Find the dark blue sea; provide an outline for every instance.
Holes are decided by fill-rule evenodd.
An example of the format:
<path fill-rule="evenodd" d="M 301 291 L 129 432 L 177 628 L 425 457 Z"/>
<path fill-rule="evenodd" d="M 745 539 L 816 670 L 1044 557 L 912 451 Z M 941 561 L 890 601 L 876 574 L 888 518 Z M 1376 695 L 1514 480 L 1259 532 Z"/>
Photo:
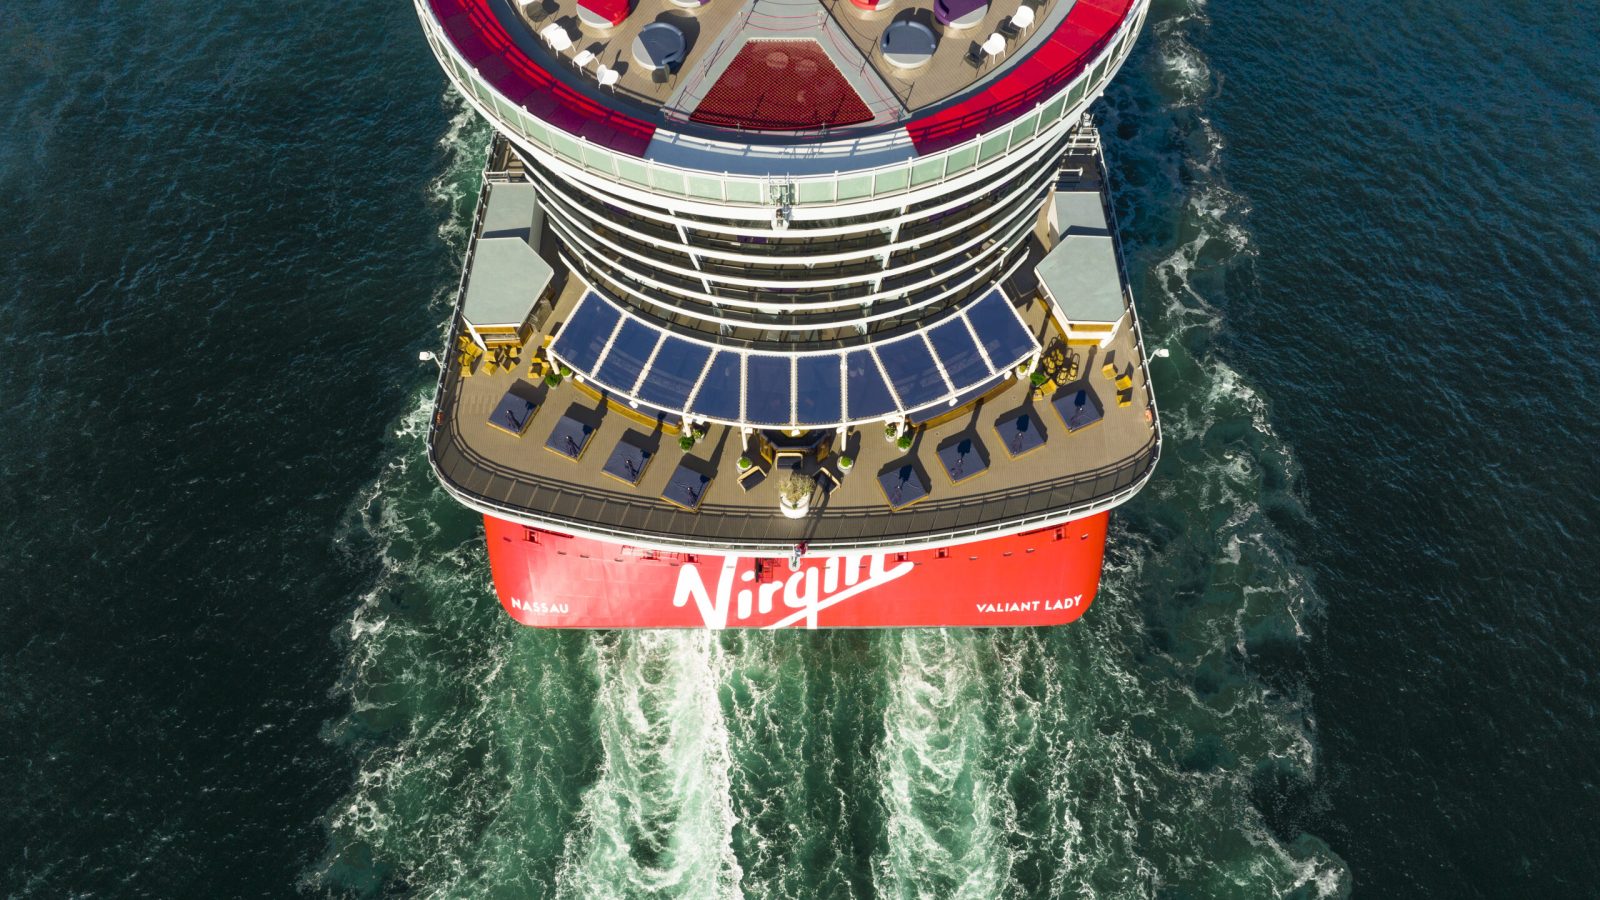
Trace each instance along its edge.
<path fill-rule="evenodd" d="M 1159 0 L 1132 59 L 1098 109 L 1147 341 L 1171 354 L 1153 365 L 1169 447 L 1151 486 L 1113 516 L 1103 594 L 1080 623 L 1058 630 L 785 634 L 551 634 L 518 628 L 493 600 L 477 520 L 442 495 L 423 463 L 423 429 L 435 372 L 416 355 L 441 343 L 488 133 L 448 91 L 407 3 L 8 2 L 0 14 L 0 897 L 270 897 L 1591 897 L 1600 892 L 1600 476 L 1600 202 L 1600 11 L 1593 2 Z"/>

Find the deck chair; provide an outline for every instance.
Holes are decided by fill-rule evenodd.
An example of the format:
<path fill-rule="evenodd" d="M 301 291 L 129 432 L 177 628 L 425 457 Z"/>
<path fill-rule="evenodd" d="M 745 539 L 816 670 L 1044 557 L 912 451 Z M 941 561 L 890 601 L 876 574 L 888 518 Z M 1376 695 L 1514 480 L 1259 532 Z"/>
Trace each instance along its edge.
<path fill-rule="evenodd" d="M 976 67 L 980 67 L 984 64 L 985 56 L 980 44 L 975 42 L 970 45 L 969 49 L 964 58 L 966 62 Z"/>
<path fill-rule="evenodd" d="M 816 478 L 816 482 L 824 497 L 828 496 L 839 487 L 840 483 L 838 477 L 834 475 L 832 471 L 825 467 L 817 469 Z"/>

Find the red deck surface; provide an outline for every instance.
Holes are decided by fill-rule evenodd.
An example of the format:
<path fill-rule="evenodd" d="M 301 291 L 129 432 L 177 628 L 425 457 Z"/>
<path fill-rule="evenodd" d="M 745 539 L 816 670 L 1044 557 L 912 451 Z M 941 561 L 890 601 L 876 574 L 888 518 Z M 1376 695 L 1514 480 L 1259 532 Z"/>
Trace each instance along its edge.
<path fill-rule="evenodd" d="M 543 67 L 518 47 L 484 0 L 429 0 L 430 6 L 457 50 L 489 84 L 542 120 L 566 132 L 616 151 L 642 157 L 654 132 L 654 125 L 612 110 L 557 80 Z"/>
<path fill-rule="evenodd" d="M 605 18 L 614 25 L 619 24 L 626 19 L 630 11 L 630 0 L 578 0 L 578 5 L 591 11 Z"/>
<path fill-rule="evenodd" d="M 992 626 L 1055 625 L 1074 621 L 1088 608 L 1098 588 L 1109 513 L 1102 513 L 1055 528 L 936 550 L 875 554 L 864 558 L 806 557 L 794 573 L 786 560 L 651 552 L 531 529 L 485 516 L 488 555 L 497 592 L 505 609 L 517 621 L 529 626 L 595 628 L 702 628 Z"/>
<path fill-rule="evenodd" d="M 1075 78 L 1107 44 L 1130 10 L 1134 0 L 1078 0 L 1052 35 L 1030 55 L 979 92 L 928 117 L 908 123 L 907 131 L 920 155 L 941 151 L 1016 119 Z"/>
<path fill-rule="evenodd" d="M 801 130 L 852 125 L 872 119 L 870 111 L 821 47 L 813 40 L 762 40 L 751 40 L 744 45 L 691 115 L 692 121 L 724 127 L 768 131 Z"/>

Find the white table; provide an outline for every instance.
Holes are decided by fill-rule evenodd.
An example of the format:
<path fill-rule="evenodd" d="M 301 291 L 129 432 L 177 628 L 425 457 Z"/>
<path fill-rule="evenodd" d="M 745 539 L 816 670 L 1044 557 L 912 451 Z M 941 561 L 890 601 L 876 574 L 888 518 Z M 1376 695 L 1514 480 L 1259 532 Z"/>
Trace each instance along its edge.
<path fill-rule="evenodd" d="M 614 23 L 608 18 L 580 4 L 577 9 L 578 17 L 581 24 L 594 29 L 605 30 L 614 27 Z"/>

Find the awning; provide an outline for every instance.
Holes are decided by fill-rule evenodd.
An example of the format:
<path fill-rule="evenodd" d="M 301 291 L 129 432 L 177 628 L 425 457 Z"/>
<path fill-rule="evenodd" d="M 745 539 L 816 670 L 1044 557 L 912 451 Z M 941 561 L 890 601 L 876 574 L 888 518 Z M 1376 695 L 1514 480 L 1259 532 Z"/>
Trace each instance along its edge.
<path fill-rule="evenodd" d="M 904 415 L 970 398 L 1039 350 L 1039 344 L 1009 300 L 997 287 L 919 329 L 840 349 L 786 353 L 725 345 L 713 340 L 666 329 L 592 290 L 580 299 L 550 347 L 550 354 L 600 387 L 664 412 L 738 425 L 791 428 L 830 428 Z"/>

